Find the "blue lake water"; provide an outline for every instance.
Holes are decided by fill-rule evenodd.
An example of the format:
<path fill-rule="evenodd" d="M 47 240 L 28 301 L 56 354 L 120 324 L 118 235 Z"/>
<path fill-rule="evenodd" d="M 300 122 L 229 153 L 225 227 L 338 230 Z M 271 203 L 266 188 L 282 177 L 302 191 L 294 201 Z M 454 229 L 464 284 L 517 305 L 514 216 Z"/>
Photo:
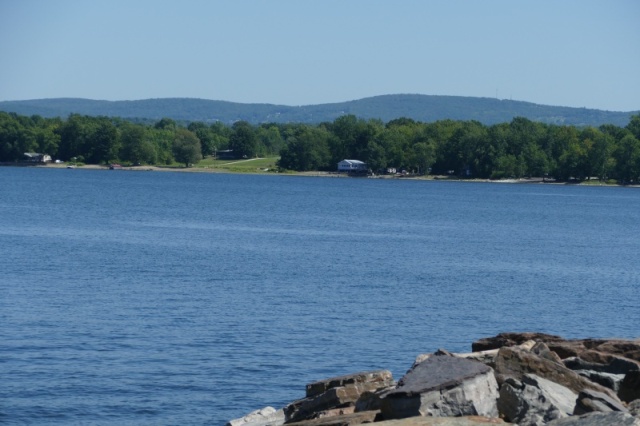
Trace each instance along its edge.
<path fill-rule="evenodd" d="M 44 169 L 0 167 L 0 423 L 59 424 L 220 424 L 268 404 L 277 407 L 303 396 L 306 382 L 357 371 L 387 368 L 399 379 L 418 354 L 442 348 L 468 352 L 472 341 L 504 331 L 540 331 L 570 337 L 640 337 L 640 190 L 631 188 L 528 185 L 362 179 L 332 179 L 279 176 Z"/>

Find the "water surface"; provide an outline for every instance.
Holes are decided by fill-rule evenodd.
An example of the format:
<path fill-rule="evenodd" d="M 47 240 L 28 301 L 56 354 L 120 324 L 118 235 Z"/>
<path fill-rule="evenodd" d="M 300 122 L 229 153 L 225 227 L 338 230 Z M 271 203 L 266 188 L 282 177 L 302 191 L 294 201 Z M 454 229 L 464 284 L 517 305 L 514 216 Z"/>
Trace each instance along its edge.
<path fill-rule="evenodd" d="M 306 382 L 362 370 L 388 368 L 399 379 L 418 354 L 441 348 L 468 352 L 472 341 L 504 331 L 540 331 L 570 337 L 640 337 L 640 267 L 636 259 L 640 248 L 640 191 L 630 188 L 489 184 L 360 179 L 327 179 L 281 176 L 0 168 L 0 422 L 39 424 L 220 424 L 266 405 L 278 407 L 303 395 Z"/>

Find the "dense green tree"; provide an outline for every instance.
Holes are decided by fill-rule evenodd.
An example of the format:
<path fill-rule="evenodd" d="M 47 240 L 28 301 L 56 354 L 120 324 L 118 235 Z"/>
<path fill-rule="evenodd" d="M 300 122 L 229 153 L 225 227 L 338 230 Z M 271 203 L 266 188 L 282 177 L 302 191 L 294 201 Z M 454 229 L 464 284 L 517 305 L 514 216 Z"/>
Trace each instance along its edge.
<path fill-rule="evenodd" d="M 53 158 L 57 158 L 60 139 L 60 135 L 56 133 L 57 128 L 61 125 L 61 121 L 56 118 L 41 121 L 37 128 L 35 137 L 38 145 L 37 152 L 49 155 Z"/>
<path fill-rule="evenodd" d="M 84 147 L 89 145 L 88 136 L 88 119 L 77 114 L 71 114 L 58 130 L 60 138 L 58 153 L 58 157 L 63 160 L 66 161 L 85 155 Z"/>
<path fill-rule="evenodd" d="M 229 147 L 238 158 L 249 158 L 256 155 L 257 140 L 255 131 L 252 125 L 246 121 L 237 121 L 232 127 L 232 132 L 229 139 Z"/>
<path fill-rule="evenodd" d="M 118 148 L 117 129 L 109 119 L 102 117 L 92 121 L 90 128 L 90 132 L 84 140 L 83 154 L 86 161 L 93 164 L 106 163 L 117 157 Z"/>
<path fill-rule="evenodd" d="M 287 140 L 287 147 L 281 150 L 281 157 L 278 163 L 278 166 L 285 169 L 301 171 L 316 170 L 321 170 L 330 168 L 330 158 L 328 141 L 330 136 L 326 130 L 318 127 L 315 128 L 306 126 L 298 129 L 294 136 L 290 136 Z"/>
<path fill-rule="evenodd" d="M 411 154 L 410 167 L 413 168 L 415 167 L 416 171 L 420 174 L 426 174 L 430 171 L 431 166 L 435 161 L 435 152 L 436 150 L 434 144 L 425 142 L 419 142 L 413 145 Z"/>
<path fill-rule="evenodd" d="M 278 126 L 274 124 L 266 124 L 258 127 L 256 133 L 259 149 L 261 152 L 257 153 L 261 156 L 265 156 L 272 155 L 279 152 L 285 145 L 285 140 L 283 139 Z"/>
<path fill-rule="evenodd" d="M 202 153 L 203 157 L 213 155 L 216 149 L 216 139 L 214 134 L 211 130 L 211 128 L 204 123 L 200 122 L 193 122 L 189 124 L 188 129 L 196 135 L 200 141 L 201 145 Z"/>
<path fill-rule="evenodd" d="M 157 129 L 154 127 L 146 129 L 146 136 L 155 149 L 157 160 L 158 163 L 168 165 L 174 163 L 173 149 L 175 130 L 163 129 Z"/>
<path fill-rule="evenodd" d="M 167 130 L 171 130 L 175 131 L 177 128 L 177 124 L 174 119 L 167 118 L 163 118 L 157 122 L 154 126 L 154 128 L 158 129 Z"/>
<path fill-rule="evenodd" d="M 370 169 L 376 172 L 387 167 L 387 163 L 386 152 L 385 148 L 375 141 L 370 141 L 367 147 L 366 156 L 364 159 Z"/>
<path fill-rule="evenodd" d="M 626 129 L 632 133 L 636 139 L 640 140 L 640 114 L 635 114 L 637 115 L 632 115 L 629 123 L 626 127 Z"/>
<path fill-rule="evenodd" d="M 146 138 L 146 128 L 140 125 L 127 123 L 121 127 L 121 142 L 120 159 L 135 164 L 155 164 L 157 160 L 156 148 L 150 139 Z"/>
<path fill-rule="evenodd" d="M 640 175 L 640 141 L 630 134 L 628 134 L 620 141 L 614 154 L 616 161 L 615 173 L 619 181 L 623 183 L 638 182 Z"/>
<path fill-rule="evenodd" d="M 625 183 L 640 180 L 640 115 L 634 115 L 625 128 L 612 125 L 582 128 L 542 124 L 519 117 L 509 122 L 487 127 L 478 122 L 445 120 L 425 124 L 403 117 L 384 124 L 378 120 L 363 120 L 351 115 L 342 116 L 331 122 L 314 125 L 295 123 L 280 124 L 268 123 L 257 126 L 241 121 L 230 127 L 218 122 L 208 125 L 200 122 L 192 123 L 186 128 L 168 117 L 155 123 L 134 123 L 121 119 L 72 115 L 65 120 L 0 112 L 0 161 L 22 161 L 25 152 L 40 152 L 64 160 L 77 159 L 91 163 L 104 163 L 117 159 L 131 163 L 170 164 L 178 161 L 188 165 L 197 162 L 203 153 L 209 155 L 220 149 L 233 148 L 238 155 L 249 157 L 281 152 L 280 167 L 295 170 L 334 170 L 340 160 L 350 158 L 363 160 L 375 171 L 389 167 L 423 173 L 430 169 L 438 175 L 453 170 L 460 177 L 500 178 L 550 175 L 560 180 L 598 178 L 602 180 L 612 178 Z"/>
<path fill-rule="evenodd" d="M 213 152 L 215 156 L 216 151 L 221 150 L 228 149 L 229 140 L 231 133 L 231 128 L 218 121 L 210 126 L 210 131 L 212 136 Z"/>
<path fill-rule="evenodd" d="M 179 162 L 184 163 L 186 167 L 201 160 L 202 156 L 200 141 L 194 133 L 184 128 L 178 128 L 175 132 L 173 141 L 172 150 L 175 159 Z"/>

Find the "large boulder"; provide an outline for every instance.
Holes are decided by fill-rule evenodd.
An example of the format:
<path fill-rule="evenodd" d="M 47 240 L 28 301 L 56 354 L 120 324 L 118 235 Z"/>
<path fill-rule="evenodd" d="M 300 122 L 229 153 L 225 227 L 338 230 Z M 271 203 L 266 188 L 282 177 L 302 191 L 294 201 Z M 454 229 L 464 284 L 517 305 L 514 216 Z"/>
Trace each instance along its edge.
<path fill-rule="evenodd" d="M 565 387 L 532 374 L 526 374 L 521 381 L 511 378 L 507 379 L 500 388 L 500 397 L 498 401 L 498 408 L 500 413 L 507 420 L 522 426 L 535 426 L 545 424 L 552 420 L 572 415 L 575 407 L 577 394 Z"/>
<path fill-rule="evenodd" d="M 640 371 L 629 371 L 625 376 L 621 383 L 618 395 L 622 401 L 629 402 L 640 399 Z"/>
<path fill-rule="evenodd" d="M 640 374 L 640 363 L 636 361 L 617 355 L 608 354 L 604 355 L 601 352 L 587 351 L 581 354 L 592 361 L 586 360 L 580 357 L 570 357 L 563 360 L 564 365 L 574 371 L 592 381 L 610 389 L 619 394 L 619 392 L 626 374 Z M 621 400 L 625 400 L 620 394 Z M 594 363 L 593 359 L 599 361 Z"/>
<path fill-rule="evenodd" d="M 563 362 L 566 367 L 575 370 L 586 370 L 614 374 L 620 374 L 624 375 L 630 371 L 640 371 L 640 363 L 621 356 L 610 354 L 604 357 L 597 358 L 599 362 L 595 362 L 579 357 L 571 357 L 563 359 Z M 586 356 L 590 359 L 594 359 L 596 352 L 590 351 L 586 351 L 581 355 Z M 603 354 L 597 351 L 597 354 L 601 355 Z"/>
<path fill-rule="evenodd" d="M 640 339 L 633 340 L 619 339 L 565 339 L 559 336 L 540 333 L 501 333 L 493 337 L 483 338 L 472 343 L 472 348 L 474 352 L 513 346 L 517 346 L 529 340 L 545 343 L 549 348 L 563 359 L 571 357 L 579 357 L 585 360 L 602 364 L 607 363 L 611 356 L 619 356 L 640 362 Z"/>
<path fill-rule="evenodd" d="M 499 351 L 495 361 L 495 366 L 496 378 L 500 384 L 510 377 L 522 381 L 526 374 L 533 374 L 561 385 L 572 390 L 573 392 L 578 393 L 584 389 L 590 389 L 605 393 L 614 399 L 618 399 L 614 392 L 600 385 L 596 384 L 567 368 L 561 363 L 540 356 L 517 347 L 503 347 Z"/>
<path fill-rule="evenodd" d="M 465 359 L 448 356 L 432 356 L 412 368 L 398 383 L 397 387 L 387 392 L 381 400 L 381 410 L 383 419 L 395 419 L 418 416 L 448 417 L 477 415 L 491 417 L 497 417 L 498 413 L 496 401 L 498 397 L 498 387 L 491 368 L 483 364 Z"/>
<path fill-rule="evenodd" d="M 306 397 L 309 398 L 319 395 L 330 389 L 352 384 L 360 384 L 364 383 L 371 384 L 378 384 L 377 388 L 387 387 L 394 384 L 392 373 L 387 370 L 376 370 L 334 377 L 314 382 L 306 385 Z"/>
<path fill-rule="evenodd" d="M 617 394 L 625 375 L 621 374 L 613 374 L 602 372 L 587 370 L 575 370 L 575 372 L 593 382 L 603 386 L 611 390 Z"/>
<path fill-rule="evenodd" d="M 283 409 L 277 410 L 272 407 L 266 407 L 250 413 L 241 418 L 230 420 L 225 426 L 279 426 L 284 424 L 285 420 L 285 415 Z"/>
<path fill-rule="evenodd" d="M 559 336 L 540 333 L 518 333 L 508 332 L 506 333 L 501 333 L 493 337 L 483 338 L 472 343 L 472 352 L 476 352 L 497 349 L 504 347 L 518 346 L 528 341 L 532 340 L 536 342 L 544 342 L 561 341 L 566 340 Z"/>
<path fill-rule="evenodd" d="M 395 384 L 390 372 L 386 370 L 357 373 L 350 375 L 335 377 L 308 384 L 306 388 L 306 398 L 291 403 L 284 408 L 287 423 L 298 422 L 318 417 L 318 412 L 324 412 L 334 409 L 354 406 L 363 394 L 369 394 L 378 390 L 390 387 Z"/>
<path fill-rule="evenodd" d="M 627 408 L 621 404 L 619 400 L 612 398 L 605 394 L 588 389 L 585 389 L 579 393 L 573 415 L 579 415 L 591 412 L 628 412 Z"/>

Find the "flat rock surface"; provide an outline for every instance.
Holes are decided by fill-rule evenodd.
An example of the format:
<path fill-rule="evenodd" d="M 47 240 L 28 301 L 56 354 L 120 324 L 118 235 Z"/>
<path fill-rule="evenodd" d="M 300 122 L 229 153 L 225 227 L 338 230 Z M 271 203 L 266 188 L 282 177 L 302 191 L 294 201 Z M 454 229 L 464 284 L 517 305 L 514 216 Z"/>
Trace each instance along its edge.
<path fill-rule="evenodd" d="M 367 383 L 379 383 L 381 388 L 393 384 L 393 378 L 391 372 L 387 370 L 376 370 L 374 371 L 369 371 L 335 377 L 322 380 L 307 384 L 306 389 L 306 393 L 307 397 L 312 397 L 320 394 L 330 389 L 350 384 Z"/>
<path fill-rule="evenodd" d="M 493 337 L 483 338 L 472 343 L 472 352 L 484 351 L 488 350 L 497 349 L 507 346 L 517 346 L 527 341 L 532 340 L 538 342 L 545 342 L 560 341 L 565 340 L 559 336 L 540 333 L 535 333 L 527 332 L 523 333 L 509 332 L 501 333 Z"/>
<path fill-rule="evenodd" d="M 433 356 L 418 364 L 399 381 L 396 389 L 390 391 L 386 396 L 391 396 L 395 394 L 417 394 L 437 390 L 449 389 L 459 385 L 464 381 L 486 373 L 491 372 L 491 368 L 481 363 L 459 358 L 447 356 Z"/>

